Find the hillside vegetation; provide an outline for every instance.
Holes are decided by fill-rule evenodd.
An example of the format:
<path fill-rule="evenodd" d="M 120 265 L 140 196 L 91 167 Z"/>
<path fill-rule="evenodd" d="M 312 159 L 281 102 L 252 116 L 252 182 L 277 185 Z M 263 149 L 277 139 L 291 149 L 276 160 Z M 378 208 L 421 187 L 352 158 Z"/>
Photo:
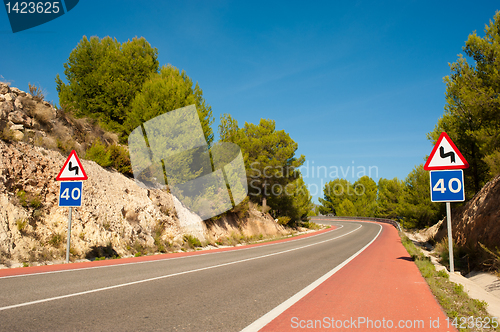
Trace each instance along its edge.
<path fill-rule="evenodd" d="M 100 38 L 94 37 L 88 38 L 84 36 L 70 55 L 64 66 L 65 83 L 58 74 L 56 80 L 61 109 L 78 119 L 85 118 L 93 119 L 103 128 L 116 134 L 120 143 L 125 143 L 130 133 L 143 123 L 160 115 L 188 105 L 195 105 L 208 147 L 214 145 L 214 134 L 211 126 L 214 121 L 211 106 L 205 101 L 201 88 L 190 79 L 184 71 L 180 71 L 172 65 L 160 66 L 157 60 L 158 50 L 154 48 L 143 38 L 136 38 L 123 43 L 109 37 Z M 283 225 L 292 225 L 308 218 L 313 208 L 311 197 L 298 168 L 306 160 L 304 156 L 296 157 L 297 143 L 283 130 L 277 130 L 275 121 L 263 118 L 258 125 L 247 123 L 240 129 L 236 121 L 228 113 L 221 117 L 219 132 L 222 141 L 236 143 L 241 148 L 244 158 L 250 191 L 248 199 L 228 213 L 233 213 L 247 209 L 250 201 L 261 205 L 261 211 L 268 212 Z M 126 175 L 130 172 L 130 164 L 127 154 L 101 140 L 95 140 L 87 156 L 102 166 L 112 166 Z M 260 173 L 250 172 L 255 168 Z M 269 171 L 264 175 L 264 169 Z"/>
<path fill-rule="evenodd" d="M 22 263 L 26 265 L 62 259 L 65 255 L 68 209 L 58 206 L 59 185 L 55 178 L 71 149 L 75 149 L 80 156 L 89 156 L 89 151 L 97 152 L 95 146 L 101 146 L 105 152 L 116 148 L 128 156 L 127 148 L 116 143 L 117 136 L 103 130 L 91 120 L 74 118 L 70 113 L 54 108 L 32 89 L 33 95 L 0 82 L 0 266 Z M 92 161 L 80 158 L 89 180 L 84 181 L 82 206 L 73 209 L 70 259 L 99 259 L 194 249 L 199 246 L 234 245 L 241 242 L 285 235 L 291 232 L 278 224 L 269 214 L 262 213 L 257 207 L 250 203 L 207 223 L 183 206 L 181 202 L 166 190 L 140 188 L 135 181 L 111 167 L 104 168 Z"/>
<path fill-rule="evenodd" d="M 446 85 L 446 102 L 443 115 L 427 137 L 434 145 L 443 130 L 447 133 L 471 166 L 464 170 L 464 183 L 466 202 L 453 204 L 452 221 L 458 267 L 467 273 L 472 269 L 485 269 L 500 270 L 500 227 L 498 226 L 499 204 L 500 197 L 498 193 L 500 169 L 500 12 L 497 12 L 485 28 L 483 37 L 474 31 L 468 38 L 463 49 L 464 55 L 460 54 L 456 62 L 450 64 L 450 74 L 443 79 Z M 343 179 L 337 179 L 326 184 L 319 212 L 326 214 L 331 213 L 350 216 L 374 216 L 399 219 L 406 228 L 426 228 L 443 219 L 445 214 L 445 203 L 431 203 L 430 198 L 430 183 L 429 175 L 420 164 L 402 181 L 398 179 L 380 179 L 378 184 L 368 177 L 361 178 L 353 184 Z M 444 260 L 448 256 L 445 231 L 441 230 L 439 235 L 432 241 L 440 241 L 437 245 Z"/>
<path fill-rule="evenodd" d="M 463 48 L 465 55 L 460 54 L 456 62 L 450 64 L 451 73 L 443 79 L 446 85 L 446 103 L 443 116 L 439 119 L 434 129 L 426 136 L 434 145 L 440 134 L 445 130 L 469 163 L 470 167 L 464 170 L 465 182 L 466 200 L 470 200 L 489 181 L 500 174 L 500 24 L 500 12 L 497 12 L 486 27 L 482 37 L 474 31 L 468 38 Z M 322 213 L 336 213 L 340 215 L 379 216 L 392 218 L 399 217 L 411 227 L 425 227 L 433 224 L 443 217 L 442 204 L 430 202 L 429 177 L 421 165 L 416 166 L 404 181 L 395 178 L 391 180 L 381 179 L 377 186 L 371 178 L 361 178 L 352 184 L 343 179 L 337 179 L 326 184 L 324 190 L 324 198 L 320 200 Z"/>

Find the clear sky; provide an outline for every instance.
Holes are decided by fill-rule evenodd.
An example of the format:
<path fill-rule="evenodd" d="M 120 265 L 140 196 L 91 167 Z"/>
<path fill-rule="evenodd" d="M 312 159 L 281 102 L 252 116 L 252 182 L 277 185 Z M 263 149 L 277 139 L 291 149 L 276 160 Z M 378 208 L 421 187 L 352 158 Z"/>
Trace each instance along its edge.
<path fill-rule="evenodd" d="M 258 123 L 261 118 L 275 119 L 278 130 L 284 129 L 299 145 L 298 153 L 306 156 L 306 167 L 303 172 L 315 200 L 322 196 L 321 185 L 337 176 L 353 181 L 365 172 L 378 182 L 379 178 L 403 178 L 432 151 L 432 144 L 425 138 L 443 112 L 445 101 L 443 77 L 450 73 L 448 64 L 456 60 L 469 34 L 476 30 L 483 37 L 485 26 L 500 7 L 497 1 L 193 1 L 81 0 L 74 9 L 57 19 L 25 31 L 13 34 L 5 10 L 0 9 L 0 79 L 28 92 L 28 82 L 41 86 L 48 101 L 58 102 L 54 79 L 58 73 L 64 78 L 64 63 L 83 36 L 115 37 L 120 43 L 141 35 L 158 50 L 160 65 L 170 64 L 185 71 L 192 80 L 199 83 L 216 119 L 215 132 L 220 114 L 229 113 L 243 126 L 245 122 Z M 318 175 L 317 166 L 324 167 Z"/>

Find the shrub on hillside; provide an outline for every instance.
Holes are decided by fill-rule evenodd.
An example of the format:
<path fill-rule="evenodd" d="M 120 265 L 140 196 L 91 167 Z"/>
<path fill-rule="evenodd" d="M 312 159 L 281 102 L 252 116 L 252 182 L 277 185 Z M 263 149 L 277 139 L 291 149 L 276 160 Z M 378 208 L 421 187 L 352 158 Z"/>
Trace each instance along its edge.
<path fill-rule="evenodd" d="M 86 152 L 85 157 L 85 158 L 91 160 L 95 161 L 98 164 L 103 167 L 108 167 L 112 165 L 112 162 L 110 154 L 107 150 L 107 148 L 98 138 Z"/>
<path fill-rule="evenodd" d="M 128 175 L 132 175 L 131 168 L 131 164 L 129 154 L 127 149 L 123 146 L 114 144 L 107 146 L 98 139 L 93 142 L 90 148 L 86 150 L 85 158 L 95 161 L 98 164 L 103 167 L 112 167 L 121 173 Z"/>
<path fill-rule="evenodd" d="M 29 83 L 28 82 L 29 91 L 31 95 L 32 95 L 34 100 L 41 102 L 43 101 L 45 97 L 42 91 L 41 87 L 38 87 Z"/>
<path fill-rule="evenodd" d="M 112 162 L 112 166 L 118 171 L 123 174 L 132 175 L 131 163 L 129 154 L 126 148 L 122 146 L 113 144 L 108 147 L 108 151 L 110 158 Z"/>
<path fill-rule="evenodd" d="M 278 224 L 283 225 L 288 225 L 291 220 L 291 218 L 287 216 L 282 216 L 277 218 L 278 220 Z"/>

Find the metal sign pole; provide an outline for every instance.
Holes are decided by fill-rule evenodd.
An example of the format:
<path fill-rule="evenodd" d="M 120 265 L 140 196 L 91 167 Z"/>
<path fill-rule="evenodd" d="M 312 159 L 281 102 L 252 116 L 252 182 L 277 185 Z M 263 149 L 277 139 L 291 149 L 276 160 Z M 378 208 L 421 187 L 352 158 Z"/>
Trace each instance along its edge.
<path fill-rule="evenodd" d="M 450 266 L 450 273 L 454 273 L 454 266 L 453 247 L 452 236 L 451 211 L 450 202 L 446 202 L 447 219 L 448 237 L 449 256 Z"/>
<path fill-rule="evenodd" d="M 67 242 L 66 259 L 66 263 L 69 263 L 70 246 L 71 230 L 72 209 L 72 208 L 73 207 L 69 207 L 68 227 L 67 236 Z"/>

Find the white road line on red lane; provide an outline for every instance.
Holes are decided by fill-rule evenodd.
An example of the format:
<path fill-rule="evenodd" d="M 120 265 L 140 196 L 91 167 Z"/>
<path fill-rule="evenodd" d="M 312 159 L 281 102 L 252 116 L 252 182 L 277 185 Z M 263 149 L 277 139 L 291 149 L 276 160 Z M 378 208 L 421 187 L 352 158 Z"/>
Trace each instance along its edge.
<path fill-rule="evenodd" d="M 0 307 L 0 311 L 22 307 L 62 299 L 84 295 L 98 292 L 108 290 L 129 286 L 176 276 L 222 267 L 250 261 L 282 254 L 302 249 L 327 242 L 346 236 L 364 227 L 360 224 L 357 228 L 349 232 L 330 239 L 325 240 L 307 245 L 282 251 L 260 256 L 245 259 L 206 267 L 202 268 L 185 271 L 141 280 L 95 289 L 59 296 L 38 300 L 2 307 Z"/>
<path fill-rule="evenodd" d="M 254 332 L 258 331 L 268 324 L 293 305 L 329 278 L 350 262 L 362 252 L 377 239 L 382 229 L 381 225 L 377 224 L 380 228 L 376 236 L 366 245 L 339 265 L 312 283 L 281 304 L 242 330 L 241 332 Z"/>

